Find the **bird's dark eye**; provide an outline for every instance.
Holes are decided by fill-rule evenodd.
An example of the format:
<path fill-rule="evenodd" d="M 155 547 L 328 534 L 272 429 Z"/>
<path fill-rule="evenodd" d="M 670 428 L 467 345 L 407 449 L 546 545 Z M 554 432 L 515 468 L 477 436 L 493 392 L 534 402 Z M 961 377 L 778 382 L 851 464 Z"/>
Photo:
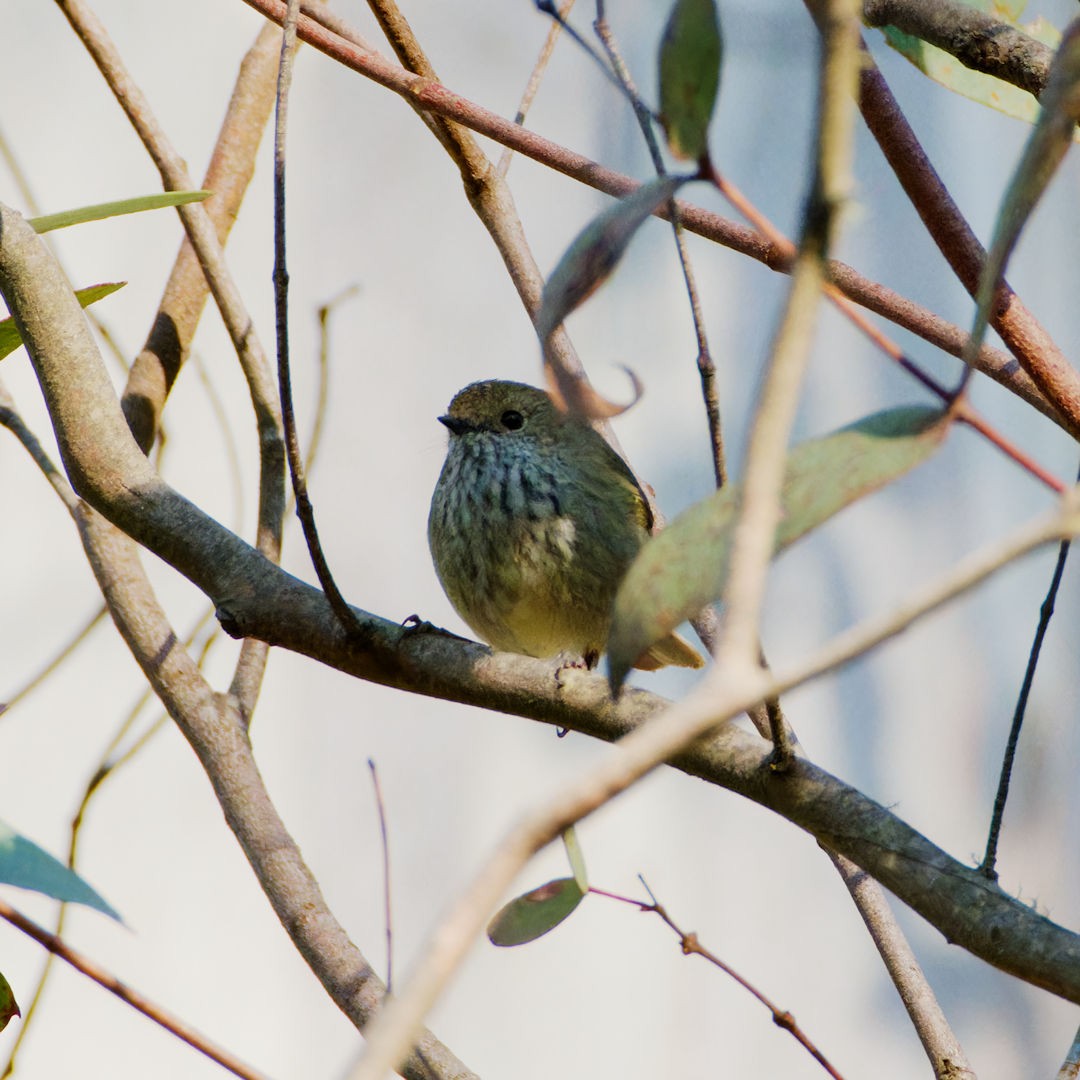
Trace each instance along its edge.
<path fill-rule="evenodd" d="M 506 429 L 511 431 L 520 429 L 524 423 L 524 419 L 521 413 L 515 410 L 507 410 L 501 416 L 501 422 Z"/>

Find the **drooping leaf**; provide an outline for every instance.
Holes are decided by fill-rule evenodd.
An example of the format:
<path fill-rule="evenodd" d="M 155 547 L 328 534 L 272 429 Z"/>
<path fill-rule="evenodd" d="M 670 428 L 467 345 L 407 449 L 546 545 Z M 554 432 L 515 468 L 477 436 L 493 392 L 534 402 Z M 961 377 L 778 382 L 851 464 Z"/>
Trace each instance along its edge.
<path fill-rule="evenodd" d="M 29 223 L 38 234 L 87 222 L 144 211 L 187 204 L 204 200 L 214 193 L 205 190 L 165 192 L 77 208 L 28 219 Z"/>
<path fill-rule="evenodd" d="M 85 904 L 121 922 L 119 914 L 81 877 L 31 841 L 17 833 L 4 823 L 0 821 L 0 882 L 39 892 L 58 900 Z"/>
<path fill-rule="evenodd" d="M 663 36 L 659 53 L 659 81 L 660 115 L 671 153 L 682 159 L 700 161 L 707 154 L 709 125 L 713 114 L 719 88 L 723 43 L 715 0 L 675 0 Z"/>
<path fill-rule="evenodd" d="M 613 271 L 639 228 L 658 208 L 670 200 L 682 184 L 692 177 L 658 177 L 644 184 L 628 197 L 619 201 L 587 225 L 572 243 L 545 284 L 540 311 L 537 316 L 536 326 L 541 342 L 545 343 L 557 326 L 592 294 Z"/>
<path fill-rule="evenodd" d="M 22 1016 L 14 995 L 12 988 L 2 973 L 0 973 L 0 1032 L 5 1028 L 13 1017 Z"/>
<path fill-rule="evenodd" d="M 1050 70 L 1047 85 L 1041 99 L 1041 113 L 1008 186 L 995 226 L 994 236 L 981 274 L 974 325 L 965 350 L 965 359 L 972 359 L 981 347 L 989 321 L 990 308 L 1010 255 L 1024 226 L 1067 152 L 1080 120 L 1080 18 L 1067 28 Z"/>
<path fill-rule="evenodd" d="M 7 356 L 22 344 L 22 340 L 13 318 L 9 317 L 0 320 L 0 360 Z M 117 291 L 124 286 L 126 282 L 100 284 L 75 291 L 75 294 L 83 308 Z"/>
<path fill-rule="evenodd" d="M 493 917 L 487 929 L 489 939 L 495 946 L 508 947 L 528 943 L 548 932 L 568 917 L 586 895 L 572 877 L 552 881 L 510 901 Z"/>
<path fill-rule="evenodd" d="M 588 891 L 589 887 L 584 857 L 574 826 L 570 826 L 561 834 L 568 859 L 576 882 L 583 894 Z"/>
<path fill-rule="evenodd" d="M 628 571 L 617 593 L 608 648 L 609 676 L 613 690 L 617 691 L 638 656 L 685 620 L 722 596 L 726 581 L 732 529 L 737 518 L 740 490 L 730 485 L 687 510 L 646 544 Z M 869 417 L 828 436 L 799 445 L 789 454 L 781 499 L 783 516 L 774 539 L 777 553 L 850 504 L 904 474 L 931 455 L 943 439 L 948 426 L 940 409 L 918 406 L 893 409 Z"/>

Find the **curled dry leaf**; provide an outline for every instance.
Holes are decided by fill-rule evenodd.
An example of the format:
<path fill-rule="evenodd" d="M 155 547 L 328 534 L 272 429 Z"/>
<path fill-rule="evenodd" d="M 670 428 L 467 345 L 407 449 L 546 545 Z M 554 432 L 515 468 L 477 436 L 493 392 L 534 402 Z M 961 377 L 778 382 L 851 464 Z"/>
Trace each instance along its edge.
<path fill-rule="evenodd" d="M 633 397 L 627 404 L 619 404 L 598 393 L 585 376 L 569 372 L 546 359 L 545 364 L 545 378 L 547 391 L 556 407 L 565 412 L 570 412 L 590 420 L 606 420 L 622 414 L 637 404 L 644 392 L 643 383 L 631 369 L 623 367 L 632 382 Z"/>

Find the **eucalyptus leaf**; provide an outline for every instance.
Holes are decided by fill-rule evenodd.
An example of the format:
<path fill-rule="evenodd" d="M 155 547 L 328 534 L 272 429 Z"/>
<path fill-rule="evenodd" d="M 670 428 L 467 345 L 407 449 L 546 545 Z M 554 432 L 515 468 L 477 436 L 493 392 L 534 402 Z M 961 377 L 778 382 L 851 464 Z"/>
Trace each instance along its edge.
<path fill-rule="evenodd" d="M 81 207 L 28 219 L 29 223 L 38 234 L 78 224 L 149 210 L 183 205 L 204 200 L 214 193 L 205 190 L 165 192 Z"/>
<path fill-rule="evenodd" d="M 0 360 L 7 356 L 22 344 L 22 340 L 13 318 L 9 317 L 0 320 Z M 83 308 L 117 291 L 124 286 L 126 282 L 100 284 L 75 291 L 75 295 Z"/>
<path fill-rule="evenodd" d="M 742 493 L 731 484 L 683 513 L 644 546 L 622 581 L 615 602 L 612 628 L 608 643 L 609 679 L 616 693 L 636 660 L 651 646 L 692 615 L 721 597 L 725 587 L 732 533 Z M 798 445 L 789 455 L 781 497 L 782 518 L 776 533 L 774 552 L 779 552 L 850 504 L 908 472 L 931 455 L 943 440 L 949 423 L 940 409 L 914 405 L 878 413 L 825 437 Z"/>
<path fill-rule="evenodd" d="M 552 881 L 512 900 L 501 909 L 490 922 L 487 929 L 489 939 L 495 946 L 510 947 L 527 943 L 547 933 L 570 915 L 585 895 L 574 878 L 565 878 Z"/>
<path fill-rule="evenodd" d="M 77 874 L 31 841 L 17 833 L 6 824 L 0 821 L 0 882 L 39 892 L 58 900 L 83 904 L 122 922 L 120 916 L 94 889 Z"/>
<path fill-rule="evenodd" d="M 0 972 L 0 1032 L 5 1028 L 13 1017 L 22 1016 L 11 986 L 4 975 Z"/>
<path fill-rule="evenodd" d="M 665 28 L 659 52 L 659 78 L 660 116 L 671 152 L 679 158 L 698 161 L 706 157 L 708 149 L 708 131 L 718 94 L 723 50 L 723 43 L 715 0 L 676 0 Z"/>
<path fill-rule="evenodd" d="M 639 228 L 660 207 L 670 200 L 682 184 L 693 177 L 664 176 L 643 184 L 634 192 L 601 214 L 582 230 L 562 257 L 546 283 L 535 327 L 541 342 L 545 343 L 558 325 L 590 296 L 612 273 Z"/>

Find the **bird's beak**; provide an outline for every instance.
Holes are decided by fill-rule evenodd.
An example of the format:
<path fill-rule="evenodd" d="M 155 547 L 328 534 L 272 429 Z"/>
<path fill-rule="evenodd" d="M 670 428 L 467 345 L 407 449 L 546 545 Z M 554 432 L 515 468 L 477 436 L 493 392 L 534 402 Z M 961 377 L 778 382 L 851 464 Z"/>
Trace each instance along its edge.
<path fill-rule="evenodd" d="M 453 435 L 459 435 L 470 429 L 472 425 L 467 421 L 463 419 L 449 415 L 438 416 L 438 421 L 450 430 Z"/>

